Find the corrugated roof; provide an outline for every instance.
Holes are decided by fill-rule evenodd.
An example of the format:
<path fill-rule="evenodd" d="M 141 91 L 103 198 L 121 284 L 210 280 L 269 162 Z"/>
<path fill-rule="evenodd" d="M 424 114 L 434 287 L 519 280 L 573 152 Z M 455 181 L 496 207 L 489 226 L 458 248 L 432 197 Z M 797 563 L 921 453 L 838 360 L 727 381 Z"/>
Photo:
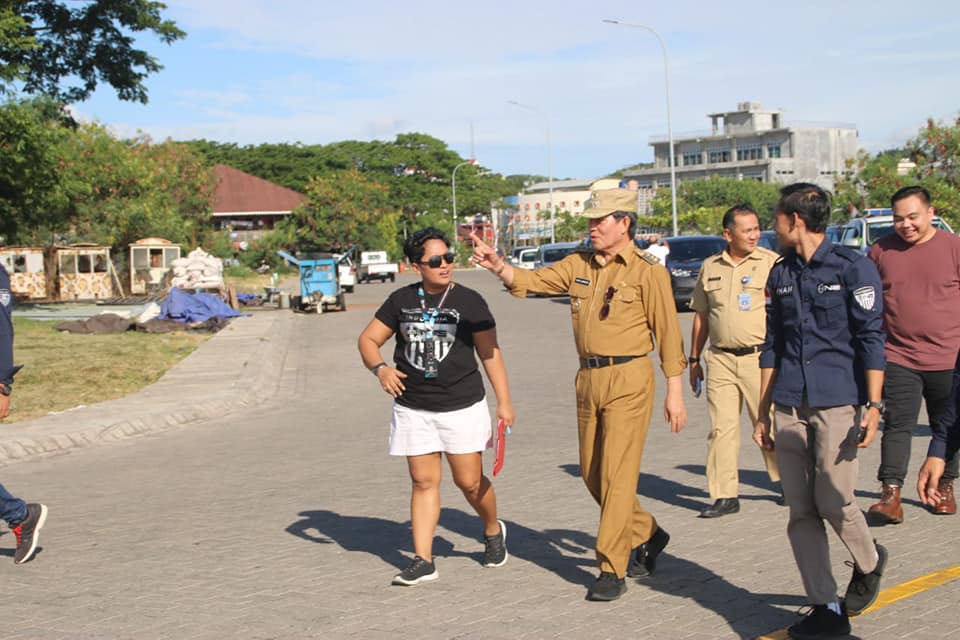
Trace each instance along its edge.
<path fill-rule="evenodd" d="M 305 196 L 293 190 L 260 178 L 223 164 L 217 164 L 214 169 L 217 179 L 214 197 L 213 213 L 223 212 L 238 213 L 288 213 L 305 200 Z"/>

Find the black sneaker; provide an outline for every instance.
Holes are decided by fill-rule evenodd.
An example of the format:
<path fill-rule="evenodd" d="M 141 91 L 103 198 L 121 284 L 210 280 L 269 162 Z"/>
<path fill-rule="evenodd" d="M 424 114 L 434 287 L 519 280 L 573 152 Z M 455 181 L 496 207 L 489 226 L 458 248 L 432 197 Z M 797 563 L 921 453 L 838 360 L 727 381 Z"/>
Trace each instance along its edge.
<path fill-rule="evenodd" d="M 641 578 L 653 575 L 655 571 L 657 558 L 667 545 L 670 538 L 669 534 L 660 526 L 648 541 L 635 548 L 631 559 L 631 563 L 628 568 L 627 575 L 632 578 Z"/>
<path fill-rule="evenodd" d="M 433 562 L 428 562 L 419 556 L 415 556 L 409 565 L 400 573 L 393 578 L 392 583 L 394 585 L 411 586 L 430 581 L 436 580 L 439 576 L 438 572 Z"/>
<path fill-rule="evenodd" d="M 817 640 L 830 637 L 844 636 L 850 634 L 851 628 L 845 608 L 841 602 L 841 614 L 837 614 L 830 610 L 827 605 L 815 605 L 810 613 L 799 622 L 788 628 L 788 635 L 797 640 Z"/>
<path fill-rule="evenodd" d="M 624 578 L 618 578 L 613 572 L 601 572 L 597 580 L 589 589 L 586 596 L 586 600 L 597 601 L 610 601 L 618 599 L 627 589 Z"/>
<path fill-rule="evenodd" d="M 847 564 L 853 566 L 853 573 L 845 595 L 844 602 L 849 616 L 857 616 L 871 606 L 877 599 L 880 588 L 880 582 L 887 559 L 887 550 L 881 545 L 875 543 L 878 556 L 878 562 L 875 569 L 869 573 L 862 573 L 854 562 L 847 561 Z"/>
<path fill-rule="evenodd" d="M 508 552 L 505 544 L 506 538 L 506 529 L 505 524 L 502 520 L 498 520 L 500 528 L 500 532 L 493 536 L 484 536 L 485 550 L 482 565 L 485 567 L 490 568 L 503 566 L 508 561 Z"/>
<path fill-rule="evenodd" d="M 14 559 L 15 564 L 21 564 L 27 562 L 34 556 L 39 540 L 39 532 L 45 523 L 48 511 L 47 507 L 43 504 L 31 503 L 26 505 L 27 513 L 23 520 L 16 526 L 11 529 L 15 536 L 17 543 Z"/>

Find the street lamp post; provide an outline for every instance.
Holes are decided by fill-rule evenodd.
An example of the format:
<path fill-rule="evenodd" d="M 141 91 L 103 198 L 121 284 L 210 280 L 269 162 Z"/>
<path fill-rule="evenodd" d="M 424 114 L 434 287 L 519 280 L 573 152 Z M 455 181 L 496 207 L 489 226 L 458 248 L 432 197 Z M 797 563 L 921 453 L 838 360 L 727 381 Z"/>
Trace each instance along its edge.
<path fill-rule="evenodd" d="M 646 25 L 634 23 L 628 23 L 604 18 L 603 22 L 633 28 L 643 29 L 653 34 L 659 43 L 663 54 L 665 73 L 665 80 L 668 136 L 669 146 L 669 162 L 671 181 L 671 195 L 672 213 L 673 235 L 678 235 L 677 201 L 674 144 L 672 130 L 668 56 L 665 42 L 657 31 Z"/>
<path fill-rule="evenodd" d="M 453 241 L 455 246 L 457 243 L 457 210 L 456 187 L 456 173 L 459 168 L 466 165 L 473 165 L 477 163 L 475 157 L 460 163 L 455 166 L 452 173 L 452 202 L 453 224 Z"/>
<path fill-rule="evenodd" d="M 533 111 L 541 115 L 544 119 L 546 130 L 547 158 L 548 164 L 548 185 L 550 208 L 550 235 L 551 243 L 555 243 L 555 212 L 553 190 L 552 155 L 550 125 L 549 117 L 544 111 L 536 107 L 518 102 L 511 99 L 508 103 L 515 106 Z"/>

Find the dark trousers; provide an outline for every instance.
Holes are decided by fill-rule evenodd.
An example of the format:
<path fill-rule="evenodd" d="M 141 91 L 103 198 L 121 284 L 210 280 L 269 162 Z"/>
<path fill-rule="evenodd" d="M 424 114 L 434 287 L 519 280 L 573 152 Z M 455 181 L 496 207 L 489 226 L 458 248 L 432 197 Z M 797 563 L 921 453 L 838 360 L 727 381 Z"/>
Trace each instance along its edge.
<path fill-rule="evenodd" d="M 919 371 L 891 363 L 887 363 L 883 391 L 886 410 L 881 446 L 881 461 L 878 472 L 878 478 L 882 483 L 903 486 L 908 469 L 914 432 L 918 422 L 921 399 L 926 402 L 929 424 L 936 424 L 952 400 L 952 388 L 953 370 L 935 371 Z M 958 477 L 958 455 L 948 459 L 942 481 L 952 481 Z"/>

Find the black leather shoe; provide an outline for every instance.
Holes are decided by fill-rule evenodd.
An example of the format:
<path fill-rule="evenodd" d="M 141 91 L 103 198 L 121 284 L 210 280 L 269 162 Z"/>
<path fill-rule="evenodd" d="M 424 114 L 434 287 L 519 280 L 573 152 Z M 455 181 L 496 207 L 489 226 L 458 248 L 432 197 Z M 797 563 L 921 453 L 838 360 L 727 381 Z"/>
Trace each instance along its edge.
<path fill-rule="evenodd" d="M 630 564 L 627 573 L 628 577 L 635 578 L 642 578 L 653 575 L 656 569 L 656 563 L 657 559 L 669 542 L 670 536 L 662 527 L 658 527 L 650 539 L 633 550 Z"/>
<path fill-rule="evenodd" d="M 597 580 L 589 589 L 587 593 L 586 599 L 593 601 L 610 601 L 618 599 L 627 589 L 624 578 L 618 578 L 613 572 L 601 572 Z"/>
<path fill-rule="evenodd" d="M 738 498 L 722 498 L 717 500 L 714 504 L 702 510 L 699 517 L 704 518 L 715 518 L 739 512 L 740 507 Z"/>

